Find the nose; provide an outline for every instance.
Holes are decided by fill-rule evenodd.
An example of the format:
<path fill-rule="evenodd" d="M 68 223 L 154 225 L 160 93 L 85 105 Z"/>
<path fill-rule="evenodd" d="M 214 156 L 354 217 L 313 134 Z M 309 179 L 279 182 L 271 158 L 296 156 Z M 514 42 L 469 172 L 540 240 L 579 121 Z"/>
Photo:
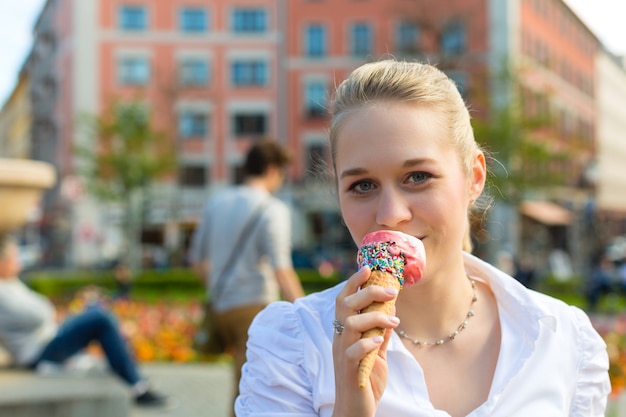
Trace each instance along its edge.
<path fill-rule="evenodd" d="M 376 221 L 379 226 L 390 229 L 394 229 L 411 219 L 412 213 L 408 202 L 399 190 L 389 188 L 380 193 L 379 198 L 376 216 Z"/>

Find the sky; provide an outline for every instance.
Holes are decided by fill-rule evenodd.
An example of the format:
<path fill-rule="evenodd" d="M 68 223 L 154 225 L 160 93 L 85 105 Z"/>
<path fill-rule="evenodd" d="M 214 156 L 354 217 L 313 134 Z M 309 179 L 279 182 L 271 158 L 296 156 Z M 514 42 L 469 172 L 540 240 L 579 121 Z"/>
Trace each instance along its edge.
<path fill-rule="evenodd" d="M 3 105 L 15 86 L 19 72 L 31 47 L 32 41 L 32 28 L 46 0 L 0 0 L 0 106 Z"/>
<path fill-rule="evenodd" d="M 32 41 L 32 29 L 40 11 L 46 0 L 0 0 L 0 52 L 0 103 L 0 107 L 5 102 L 15 85 L 19 72 L 30 49 Z M 626 55 L 626 0 L 565 0 L 569 5 L 605 45 L 612 52 L 621 55 Z"/>

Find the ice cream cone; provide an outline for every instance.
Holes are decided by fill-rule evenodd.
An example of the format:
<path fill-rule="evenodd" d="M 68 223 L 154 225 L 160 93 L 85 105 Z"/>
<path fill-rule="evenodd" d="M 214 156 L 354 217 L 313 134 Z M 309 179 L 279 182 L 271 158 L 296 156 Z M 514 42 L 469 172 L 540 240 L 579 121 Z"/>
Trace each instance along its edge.
<path fill-rule="evenodd" d="M 399 280 L 390 273 L 377 270 L 372 271 L 369 279 L 361 288 L 365 288 L 372 285 L 376 285 L 387 288 L 394 288 L 399 291 L 401 287 Z M 359 387 L 363 388 L 368 382 L 379 349 L 378 347 L 370 352 L 363 358 L 359 364 L 359 372 L 358 379 Z M 388 315 L 392 314 L 395 303 L 395 299 L 385 302 L 375 302 L 370 305 L 361 311 L 363 313 L 377 311 L 383 312 Z M 383 336 L 385 331 L 383 328 L 374 328 L 363 333 L 362 338 L 366 338 L 373 337 L 378 335 Z"/>
<path fill-rule="evenodd" d="M 394 288 L 399 291 L 404 286 L 412 286 L 422 277 L 425 266 L 425 251 L 422 242 L 415 237 L 396 231 L 383 231 L 372 232 L 364 237 L 357 256 L 357 262 L 360 267 L 367 266 L 372 270 L 367 282 L 363 285 L 362 289 L 374 285 L 390 288 Z M 359 364 L 358 384 L 362 388 L 367 385 L 377 356 L 379 352 L 379 347 L 365 355 Z M 393 313 L 396 299 L 385 302 L 375 302 L 361 311 L 363 313 L 380 311 L 388 315 Z M 385 334 L 385 328 L 374 328 L 363 333 L 362 338 L 368 338 Z"/>

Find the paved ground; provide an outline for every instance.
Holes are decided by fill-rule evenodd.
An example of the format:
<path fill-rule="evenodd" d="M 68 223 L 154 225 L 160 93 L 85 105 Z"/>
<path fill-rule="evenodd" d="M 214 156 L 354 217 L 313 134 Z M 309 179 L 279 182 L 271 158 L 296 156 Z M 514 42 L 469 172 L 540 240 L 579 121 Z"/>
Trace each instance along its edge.
<path fill-rule="evenodd" d="M 172 409 L 149 409 L 133 407 L 130 417 L 230 417 L 232 381 L 231 368 L 225 364 L 141 364 L 142 371 L 160 391 L 172 396 L 175 404 Z"/>

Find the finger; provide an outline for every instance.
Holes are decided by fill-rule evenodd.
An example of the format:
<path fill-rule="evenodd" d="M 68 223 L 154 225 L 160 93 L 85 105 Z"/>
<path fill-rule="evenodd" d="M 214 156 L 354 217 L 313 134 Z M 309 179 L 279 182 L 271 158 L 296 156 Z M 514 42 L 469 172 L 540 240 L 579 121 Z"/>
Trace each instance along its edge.
<path fill-rule="evenodd" d="M 367 313 L 350 316 L 346 318 L 344 331 L 352 332 L 357 334 L 360 336 L 367 331 L 375 328 L 392 329 L 396 328 L 399 324 L 399 319 L 395 316 L 386 314 L 382 312 L 371 312 Z"/>
<path fill-rule="evenodd" d="M 354 314 L 359 311 L 353 308 L 354 300 L 350 300 L 350 297 L 357 293 L 361 285 L 366 282 L 369 277 L 371 272 L 368 267 L 363 267 L 349 278 L 343 288 L 337 296 L 336 301 L 336 318 L 341 321 L 349 315 Z"/>
<path fill-rule="evenodd" d="M 393 288 L 387 288 L 379 286 L 371 286 L 347 296 L 341 300 L 341 305 L 336 306 L 339 310 L 357 313 L 361 311 L 375 302 L 386 302 L 394 300 L 398 296 L 398 291 Z"/>
<path fill-rule="evenodd" d="M 387 352 L 387 348 L 391 338 L 393 331 L 393 329 L 387 329 L 384 335 L 384 340 L 381 344 L 380 346 L 379 353 L 378 353 L 381 358 L 386 361 Z"/>
<path fill-rule="evenodd" d="M 345 350 L 345 356 L 349 363 L 350 363 L 351 367 L 358 368 L 358 365 L 364 356 L 371 351 L 375 349 L 380 347 L 384 342 L 384 336 L 375 336 L 375 337 L 360 339 L 354 343 Z"/>

